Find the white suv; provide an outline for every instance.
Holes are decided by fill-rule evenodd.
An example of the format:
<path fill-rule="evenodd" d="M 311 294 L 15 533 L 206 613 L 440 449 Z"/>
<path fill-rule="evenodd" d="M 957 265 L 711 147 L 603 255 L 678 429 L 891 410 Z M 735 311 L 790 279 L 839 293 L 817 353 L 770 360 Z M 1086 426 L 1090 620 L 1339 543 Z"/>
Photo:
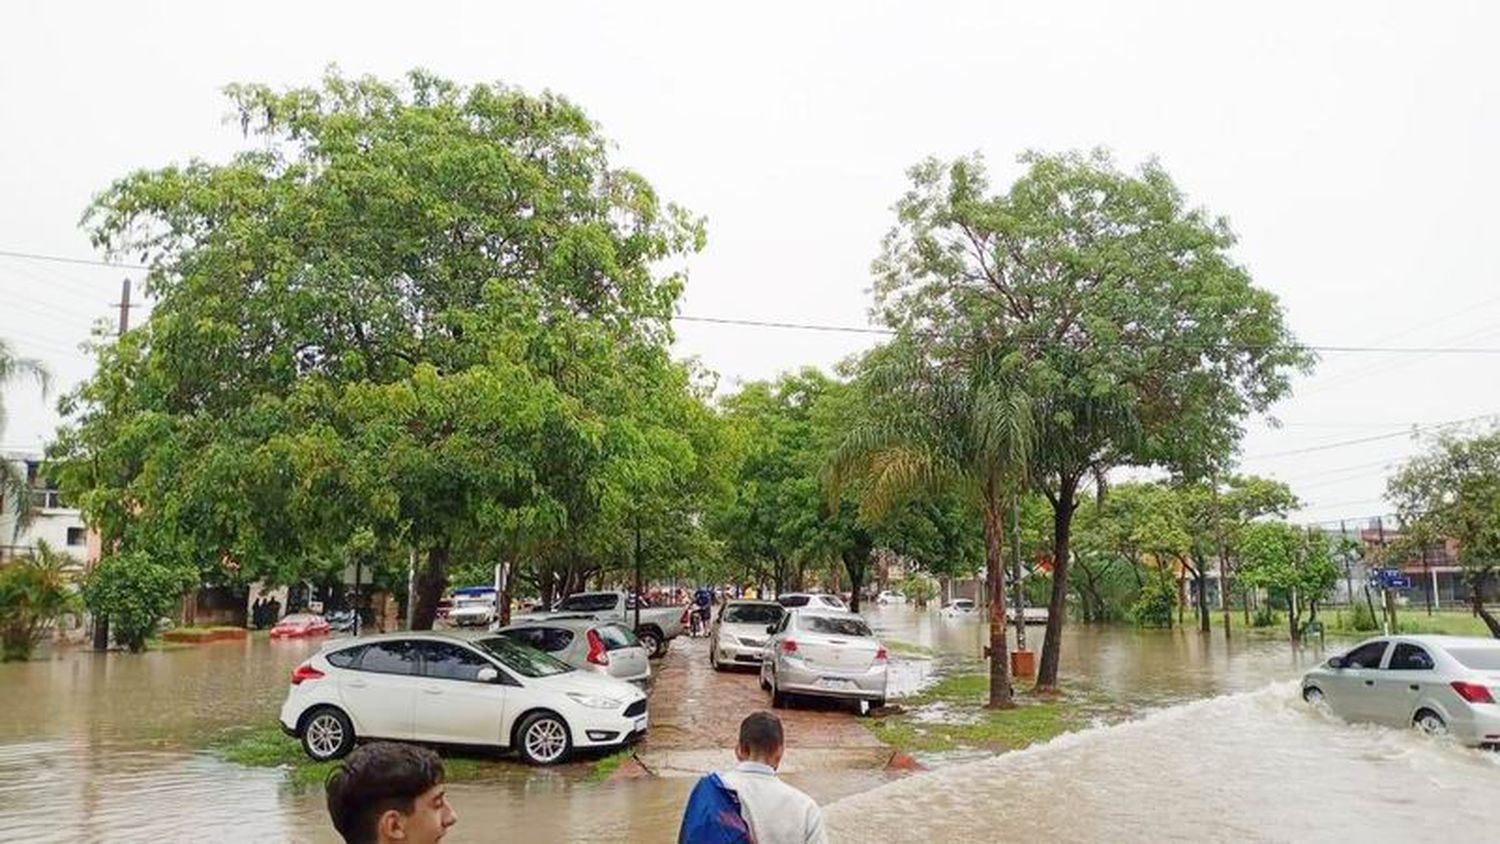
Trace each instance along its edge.
<path fill-rule="evenodd" d="M 357 739 L 372 738 L 515 748 L 526 762 L 543 765 L 564 761 L 575 748 L 619 746 L 642 735 L 648 723 L 646 694 L 631 684 L 605 675 L 579 671 L 542 652 L 492 633 L 466 634 L 433 631 L 391 634 L 336 642 L 297 667 L 279 717 L 283 731 L 300 739 L 307 754 L 317 761 L 338 758 L 349 752 Z"/>

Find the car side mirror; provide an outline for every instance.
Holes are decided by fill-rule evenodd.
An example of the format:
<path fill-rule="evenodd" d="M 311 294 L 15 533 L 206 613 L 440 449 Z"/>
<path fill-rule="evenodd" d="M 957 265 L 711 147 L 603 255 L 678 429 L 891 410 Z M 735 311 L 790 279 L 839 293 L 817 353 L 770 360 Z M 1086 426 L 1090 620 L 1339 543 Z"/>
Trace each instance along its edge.
<path fill-rule="evenodd" d="M 1327 662 L 1328 667 L 1334 669 L 1342 669 L 1346 667 L 1346 663 L 1344 657 L 1340 656 L 1332 656 Z"/>
<path fill-rule="evenodd" d="M 777 626 L 776 624 L 771 624 L 766 627 L 766 633 L 770 634 L 774 634 L 776 632 Z"/>
<path fill-rule="evenodd" d="M 486 666 L 480 668 L 476 673 L 476 678 L 479 682 L 490 683 L 495 683 L 499 680 L 500 674 L 496 668 L 490 666 Z"/>

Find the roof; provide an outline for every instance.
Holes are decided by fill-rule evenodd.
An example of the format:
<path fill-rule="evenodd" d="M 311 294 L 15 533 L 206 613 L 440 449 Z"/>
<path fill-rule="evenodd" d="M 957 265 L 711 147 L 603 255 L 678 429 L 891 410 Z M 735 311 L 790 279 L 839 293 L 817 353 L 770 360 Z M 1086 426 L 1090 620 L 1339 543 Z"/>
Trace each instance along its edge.
<path fill-rule="evenodd" d="M 745 606 L 768 606 L 786 609 L 775 600 L 747 599 L 732 599 L 726 602 L 725 606 L 732 606 L 736 605 Z"/>
<path fill-rule="evenodd" d="M 521 619 L 505 627 L 499 628 L 498 632 L 519 629 L 527 629 L 545 626 L 557 627 L 570 630 L 579 631 L 610 625 L 626 626 L 617 621 L 584 616 L 564 616 L 553 618 Z"/>

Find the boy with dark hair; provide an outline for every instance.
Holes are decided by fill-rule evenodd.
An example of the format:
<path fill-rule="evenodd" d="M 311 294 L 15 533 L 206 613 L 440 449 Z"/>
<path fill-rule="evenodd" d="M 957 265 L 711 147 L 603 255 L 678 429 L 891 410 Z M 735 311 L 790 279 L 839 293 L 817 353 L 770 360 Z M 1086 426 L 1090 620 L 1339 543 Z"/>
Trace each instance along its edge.
<path fill-rule="evenodd" d="M 328 778 L 325 785 L 328 811 L 334 826 L 348 844 L 386 844 L 399 841 L 426 844 L 439 841 L 457 819 L 447 802 L 443 785 L 444 771 L 440 758 L 431 750 L 406 744 L 378 742 L 358 747 Z"/>
<path fill-rule="evenodd" d="M 827 840 L 820 808 L 808 795 L 778 779 L 776 775 L 784 750 L 784 733 L 780 719 L 772 712 L 760 711 L 747 716 L 741 723 L 736 751 L 738 764 L 732 771 L 705 776 L 690 795 L 678 839 L 684 844 L 753 842 L 757 844 L 824 844 Z"/>

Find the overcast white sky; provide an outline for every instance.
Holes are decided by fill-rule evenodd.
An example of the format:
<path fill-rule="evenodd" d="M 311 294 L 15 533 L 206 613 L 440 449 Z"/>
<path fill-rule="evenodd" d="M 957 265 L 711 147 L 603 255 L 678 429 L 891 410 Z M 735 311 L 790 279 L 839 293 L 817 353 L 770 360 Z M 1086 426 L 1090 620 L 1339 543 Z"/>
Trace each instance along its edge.
<path fill-rule="evenodd" d="M 1241 240 L 1238 254 L 1260 283 L 1280 295 L 1302 340 L 1322 344 L 1500 346 L 1497 197 L 1500 193 L 1500 67 L 1494 4 L 1105 2 L 1087 3 L 548 3 L 27 3 L 0 9 L 0 249 L 96 258 L 76 223 L 91 194 L 128 170 L 198 157 L 221 160 L 241 143 L 219 89 L 231 80 L 307 85 L 328 65 L 391 78 L 419 65 L 461 81 L 503 81 L 536 91 L 547 87 L 582 103 L 618 146 L 617 161 L 643 172 L 666 197 L 708 216 L 709 247 L 692 260 L 684 314 L 847 324 L 865 323 L 870 263 L 909 165 L 926 156 L 983 151 L 1001 183 L 1014 175 L 1019 152 L 1107 146 L 1127 165 L 1156 154 L 1196 202 L 1229 217 Z M 1320 520 L 1381 513 L 1384 467 L 1416 448 L 1407 436 L 1284 456 L 1283 452 L 1500 411 L 1495 374 L 1500 356 L 1330 355 L 1274 413 L 1287 425 L 1276 431 L 1257 420 L 1245 444 L 1245 469 L 1289 480 L 1309 505 L 1302 518 Z M 12 385 L 3 396 L 10 416 L 0 447 L 37 448 L 56 426 L 55 395 L 87 374 L 89 363 L 75 348 L 118 295 L 121 270 L 0 258 L 0 336 L 49 364 L 59 383 L 45 402 L 30 385 Z M 806 364 L 827 366 L 870 341 L 860 336 L 679 324 L 679 352 L 699 356 L 730 385 Z"/>

